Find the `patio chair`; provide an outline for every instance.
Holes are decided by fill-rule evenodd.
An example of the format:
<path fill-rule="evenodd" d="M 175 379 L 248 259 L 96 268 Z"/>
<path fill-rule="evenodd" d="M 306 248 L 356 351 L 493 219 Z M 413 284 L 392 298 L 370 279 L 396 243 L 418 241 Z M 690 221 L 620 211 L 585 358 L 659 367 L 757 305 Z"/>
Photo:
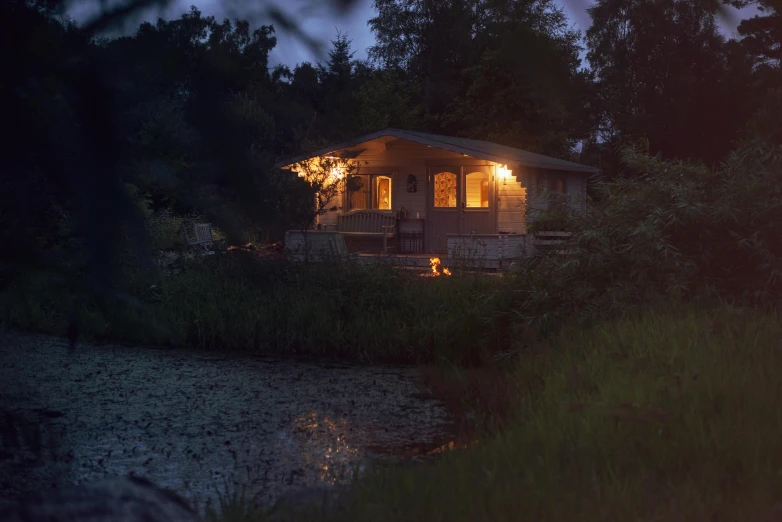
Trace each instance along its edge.
<path fill-rule="evenodd" d="M 188 246 L 194 251 L 203 255 L 211 254 L 215 253 L 209 249 L 214 245 L 214 242 L 211 223 L 194 223 L 192 226 L 192 235 L 189 231 L 187 225 L 183 223 L 183 229 Z"/>

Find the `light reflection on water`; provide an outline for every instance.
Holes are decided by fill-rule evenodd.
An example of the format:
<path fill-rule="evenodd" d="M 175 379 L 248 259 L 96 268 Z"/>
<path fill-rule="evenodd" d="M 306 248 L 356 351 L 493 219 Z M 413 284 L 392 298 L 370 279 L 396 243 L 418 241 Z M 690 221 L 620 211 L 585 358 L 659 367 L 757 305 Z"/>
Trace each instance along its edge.
<path fill-rule="evenodd" d="M 420 399 L 413 369 L 339 366 L 215 354 L 114 347 L 85 347 L 70 358 L 62 341 L 42 336 L 17 335 L 0 338 L 0 382 L 11 383 L 5 393 L 22 412 L 44 409 L 64 414 L 46 421 L 47 431 L 59 442 L 51 459 L 25 471 L 28 489 L 48 488 L 52 482 L 80 483 L 133 472 L 200 502 L 215 498 L 217 491 L 246 489 L 247 496 L 267 505 L 286 492 L 321 485 L 337 485 L 361 474 L 378 455 L 402 455 L 410 445 L 433 449 L 443 443 L 449 428 L 445 411 L 441 404 Z M 0 476 L 12 476 L 8 461 L 0 461 Z"/>

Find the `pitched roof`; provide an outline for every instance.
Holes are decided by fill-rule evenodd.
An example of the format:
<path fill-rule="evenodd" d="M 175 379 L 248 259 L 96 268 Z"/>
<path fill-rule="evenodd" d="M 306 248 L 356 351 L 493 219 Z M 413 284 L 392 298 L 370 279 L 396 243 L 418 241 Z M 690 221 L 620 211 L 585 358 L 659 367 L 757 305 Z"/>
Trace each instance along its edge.
<path fill-rule="evenodd" d="M 599 169 L 580 164 L 485 141 L 390 128 L 355 138 L 349 141 L 318 150 L 310 154 L 297 157 L 277 164 L 278 168 L 287 166 L 309 158 L 351 147 L 386 136 L 418 143 L 478 158 L 505 164 L 515 164 L 520 166 L 588 173 L 597 173 Z"/>

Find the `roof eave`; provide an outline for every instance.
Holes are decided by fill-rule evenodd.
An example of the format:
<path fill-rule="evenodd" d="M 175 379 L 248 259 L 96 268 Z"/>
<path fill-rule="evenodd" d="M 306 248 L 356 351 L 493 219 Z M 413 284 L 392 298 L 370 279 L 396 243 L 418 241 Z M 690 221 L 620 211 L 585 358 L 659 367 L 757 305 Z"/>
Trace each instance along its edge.
<path fill-rule="evenodd" d="M 282 169 L 290 167 L 302 161 L 319 156 L 355 146 L 385 136 L 394 136 L 387 131 L 378 131 L 374 133 L 358 137 L 351 140 L 314 151 L 310 153 L 298 156 L 275 164 L 275 168 L 280 168 Z"/>
<path fill-rule="evenodd" d="M 455 145 L 409 133 L 403 130 L 389 128 L 362 136 L 346 142 L 328 147 L 275 164 L 275 168 L 287 168 L 302 161 L 336 151 L 352 147 L 382 137 L 390 136 L 398 139 L 402 139 L 438 148 L 452 152 L 503 164 L 512 164 L 524 167 L 541 168 L 551 170 L 560 170 L 598 174 L 599 169 L 573 163 L 565 166 L 518 160 Z"/>

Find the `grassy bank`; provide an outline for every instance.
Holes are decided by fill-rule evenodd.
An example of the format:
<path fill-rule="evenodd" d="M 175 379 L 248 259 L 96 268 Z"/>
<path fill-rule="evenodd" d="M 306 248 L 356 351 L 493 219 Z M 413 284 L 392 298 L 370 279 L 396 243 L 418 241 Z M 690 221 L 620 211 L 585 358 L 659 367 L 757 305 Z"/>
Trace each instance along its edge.
<path fill-rule="evenodd" d="M 301 520 L 407 520 L 452 521 L 501 520 L 621 521 L 634 520 L 699 521 L 767 520 L 781 496 L 782 451 L 778 443 L 782 422 L 778 405 L 782 384 L 777 375 L 782 356 L 778 348 L 782 325 L 775 315 L 723 307 L 715 310 L 650 312 L 638 318 L 614 321 L 587 331 L 564 331 L 533 363 L 520 365 L 514 378 L 519 381 L 509 427 L 496 437 L 485 439 L 466 450 L 447 453 L 441 460 L 425 467 L 392 468 L 358 482 L 343 511 L 329 515 L 321 509 L 295 517 Z M 222 520 L 264 520 L 263 513 L 250 516 L 229 516 Z M 532 379 L 543 384 L 531 387 Z"/>
<path fill-rule="evenodd" d="M 0 315 L 13 327 L 64 334 L 68 310 L 74 308 L 80 317 L 84 337 L 92 340 L 144 344 L 167 344 L 204 349 L 236 349 L 268 354 L 331 356 L 366 362 L 397 362 L 424 363 L 445 360 L 458 363 L 478 362 L 489 353 L 502 349 L 493 330 L 484 326 L 493 319 L 491 302 L 498 280 L 475 276 L 424 278 L 417 273 L 380 266 L 362 266 L 354 264 L 306 265 L 275 260 L 260 261 L 245 253 L 238 252 L 204 257 L 180 264 L 169 275 L 128 272 L 122 285 L 142 300 L 144 307 L 138 309 L 110 299 L 99 299 L 74 287 L 52 285 L 43 278 L 20 280 L 0 295 Z"/>

